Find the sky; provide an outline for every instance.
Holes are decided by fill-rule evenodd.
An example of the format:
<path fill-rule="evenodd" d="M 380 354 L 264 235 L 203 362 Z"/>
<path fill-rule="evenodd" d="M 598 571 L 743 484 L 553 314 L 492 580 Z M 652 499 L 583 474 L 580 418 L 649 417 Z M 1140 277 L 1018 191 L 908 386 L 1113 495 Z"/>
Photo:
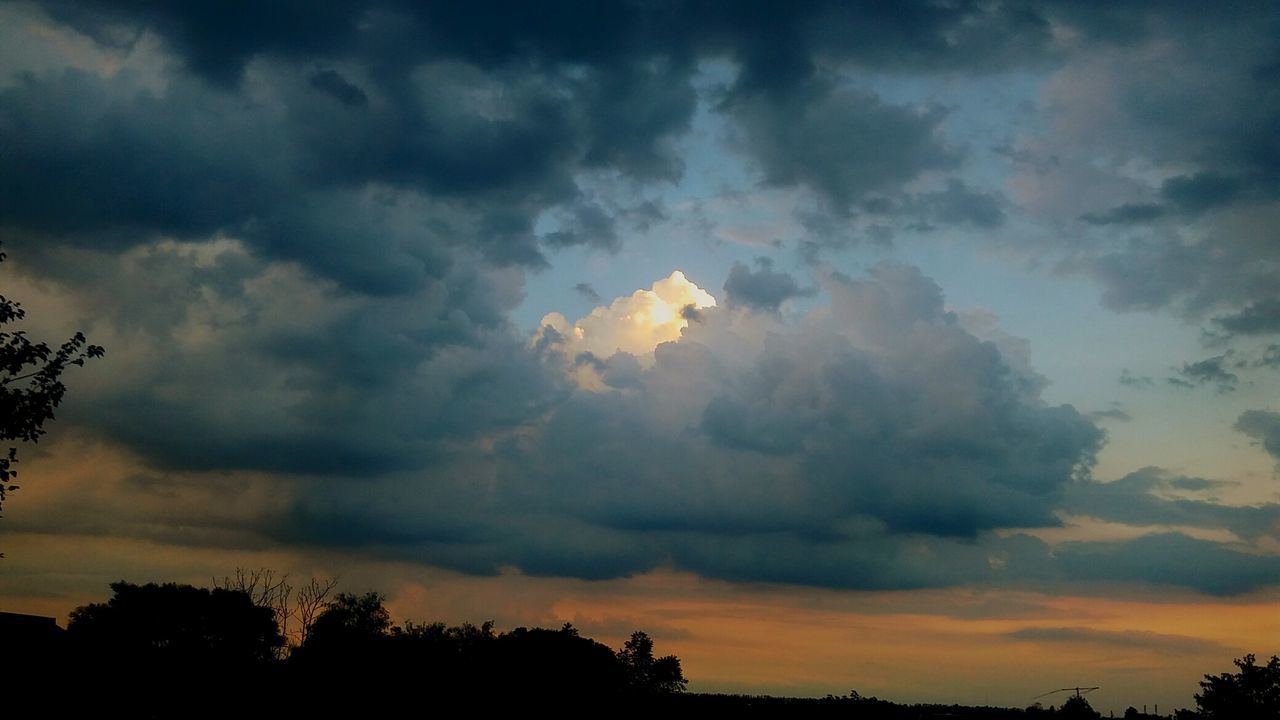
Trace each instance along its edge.
<path fill-rule="evenodd" d="M 1203 674 L 1230 671 L 1232 657 L 1280 651 L 1280 12 L 1266 3 L 898 2 L 349 2 L 50 2 L 0 2 L 0 284 L 29 311 L 23 329 L 53 341 L 81 329 L 107 355 L 67 374 L 68 394 L 40 444 L 20 448 L 24 484 L 0 519 L 0 607 L 57 616 L 105 596 L 111 580 L 207 582 L 245 566 L 340 579 L 345 590 L 380 589 L 397 619 L 577 627 L 615 646 L 636 628 L 682 658 L 691 690 L 880 696 L 891 700 L 1026 705 L 1047 689 L 1099 685 L 1094 707 L 1189 706 Z"/>

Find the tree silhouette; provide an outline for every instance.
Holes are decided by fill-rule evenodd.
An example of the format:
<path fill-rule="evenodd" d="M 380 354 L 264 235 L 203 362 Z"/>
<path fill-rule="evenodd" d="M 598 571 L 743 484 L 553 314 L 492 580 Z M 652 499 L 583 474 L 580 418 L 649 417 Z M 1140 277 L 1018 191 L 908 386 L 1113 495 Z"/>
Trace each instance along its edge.
<path fill-rule="evenodd" d="M 202 718 L 226 717 L 230 698 L 239 698 L 233 712 L 245 717 L 368 717 L 403 713 L 407 696 L 393 690 L 411 688 L 450 706 L 463 702 L 471 714 L 505 714 L 550 708 L 569 716 L 597 714 L 622 700 L 626 713 L 723 708 L 723 714 L 741 713 L 743 697 L 689 695 L 678 657 L 654 657 L 654 641 L 644 632 L 634 632 L 620 651 L 582 635 L 571 623 L 555 629 L 521 627 L 499 634 L 491 621 L 479 625 L 407 622 L 394 627 L 382 595 L 340 593 L 324 604 L 304 642 L 290 653 L 278 652 L 286 640 L 280 626 L 281 607 L 287 608 L 287 576 L 273 571 L 238 569 L 208 589 L 173 583 L 139 585 L 121 581 L 111 584 L 112 598 L 76 608 L 55 658 L 21 675 L 23 692 L 39 687 L 39 697 L 57 698 L 64 716 L 123 715 L 142 718 L 185 717 Z M 860 709 L 892 709 L 891 703 L 859 698 Z M 11 668 L 15 655 L 5 662 L 6 638 L 0 633 L 0 667 Z M 313 582 L 318 598 L 333 585 Z M 12 685 L 0 680 L 0 691 L 11 692 Z M 57 694 L 72 686 L 77 692 Z"/>
<path fill-rule="evenodd" d="M 1217 719 L 1248 720 L 1277 720 L 1280 716 L 1280 657 L 1273 655 L 1265 665 L 1257 665 L 1254 654 L 1247 654 L 1242 658 L 1233 660 L 1239 672 L 1205 676 L 1200 685 L 1203 691 L 1195 695 L 1195 701 L 1202 717 Z"/>
<path fill-rule="evenodd" d="M 531 704 L 539 706 L 586 708 L 598 708 L 610 698 L 616 698 L 627 690 L 627 679 L 612 650 L 606 645 L 581 636 L 569 625 L 558 630 L 519 627 L 498 637 L 487 659 L 487 677 L 502 678 L 504 690 L 509 696 L 503 700 L 512 705 Z"/>
<path fill-rule="evenodd" d="M 391 628 L 390 616 L 383 604 L 383 598 L 379 593 L 371 591 L 363 595 L 340 593 L 328 604 L 311 626 L 304 643 L 291 652 L 290 659 L 295 666 L 307 668 L 307 672 L 356 674 L 362 676 L 374 675 L 379 664 L 385 663 Z"/>
<path fill-rule="evenodd" d="M 212 590 L 174 583 L 137 585 L 121 581 L 110 585 L 115 595 L 107 602 L 81 606 L 71 613 L 68 633 L 73 641 L 92 652 L 105 652 L 116 658 L 127 658 L 138 665 L 155 669 L 178 665 L 207 664 L 225 667 L 264 664 L 274 659 L 274 650 L 283 643 L 271 610 L 255 605 L 247 593 L 217 588 Z"/>
<path fill-rule="evenodd" d="M 36 442 L 45 432 L 43 423 L 54 418 L 54 410 L 62 401 L 66 388 L 60 378 L 69 365 L 83 366 L 87 359 L 100 357 L 105 353 L 101 346 L 88 344 L 84 335 L 78 332 L 55 349 L 44 342 L 33 342 L 23 330 L 0 330 L 0 441 Z M 8 493 L 19 488 L 13 481 L 18 473 L 12 466 L 17 462 L 17 447 L 10 447 L 0 458 L 0 510 Z M 0 295 L 0 329 L 26 318 L 26 314 L 20 303 Z M 6 254 L 0 251 L 0 264 L 7 258 Z"/>
<path fill-rule="evenodd" d="M 334 600 L 315 621 L 308 639 L 311 644 L 341 643 L 374 640 L 388 635 L 391 627 L 390 615 L 383 604 L 383 598 L 379 593 L 371 591 L 363 595 L 339 593 Z"/>
<path fill-rule="evenodd" d="M 296 595 L 293 613 L 298 622 L 296 643 L 300 645 L 305 643 L 315 622 L 329 604 L 328 595 L 336 587 L 338 582 L 336 578 L 329 578 L 321 580 L 312 577 L 307 585 L 299 587 Z"/>
<path fill-rule="evenodd" d="M 106 716 L 216 718 L 226 709 L 207 700 L 235 692 L 250 698 L 261 692 L 275 666 L 275 650 L 283 643 L 270 608 L 257 607 L 245 592 L 200 588 L 172 583 L 137 585 L 119 581 L 110 585 L 115 595 L 106 602 L 86 605 L 73 610 L 67 632 L 69 654 L 59 663 L 57 675 L 48 678 L 45 696 L 58 703 L 53 715 L 69 717 Z"/>
<path fill-rule="evenodd" d="M 653 653 L 653 640 L 643 631 L 635 631 L 616 656 L 626 671 L 629 685 L 634 690 L 641 693 L 672 693 L 681 692 L 687 687 L 687 682 L 682 673 L 679 660 L 674 654 L 655 659 Z"/>
<path fill-rule="evenodd" d="M 272 610 L 285 643 L 277 652 L 280 657 L 286 657 L 293 648 L 305 643 L 315 621 L 330 605 L 328 597 L 338 583 L 336 578 L 319 579 L 312 577 L 307 584 L 297 587 L 290 583 L 288 573 L 281 573 L 269 568 L 248 569 L 237 566 L 234 576 L 224 576 L 221 582 L 215 579 L 214 586 L 229 590 L 237 590 L 247 593 L 255 604 Z"/>

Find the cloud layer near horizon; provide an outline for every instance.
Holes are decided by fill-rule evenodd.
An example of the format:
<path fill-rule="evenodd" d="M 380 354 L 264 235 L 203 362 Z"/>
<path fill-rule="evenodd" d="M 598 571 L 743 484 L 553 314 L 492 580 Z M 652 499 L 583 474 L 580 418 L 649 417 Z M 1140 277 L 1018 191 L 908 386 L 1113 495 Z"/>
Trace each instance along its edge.
<path fill-rule="evenodd" d="M 1147 469 L 1116 483 L 1094 483 L 1088 472 L 1105 434 L 1073 408 L 1041 401 L 1042 377 L 968 330 L 944 305 L 940 287 L 908 265 L 881 264 L 863 279 L 829 273 L 820 284 L 829 301 L 798 318 L 747 305 L 703 306 L 675 338 L 636 328 L 637 314 L 678 316 L 705 292 L 676 275 L 573 324 L 630 349 L 588 351 L 560 317 L 524 343 L 487 346 L 481 355 L 453 348 L 403 371 L 406 379 L 377 396 L 369 387 L 342 399 L 341 408 L 369 407 L 359 419 L 328 412 L 288 375 L 246 383 L 234 350 L 194 339 L 145 364 L 155 348 L 138 348 L 137 385 L 118 377 L 86 391 L 84 405 L 100 409 L 75 419 L 138 453 L 150 470 L 129 472 L 110 483 L 118 497 L 75 498 L 15 524 L 16 529 L 134 535 L 184 544 L 341 547 L 485 575 L 511 568 L 537 575 L 610 579 L 667 567 L 724 579 L 868 589 L 940 587 L 978 582 L 1002 585 L 1143 581 L 1229 595 L 1267 585 L 1280 567 L 1275 557 L 1247 552 L 1248 544 L 1276 538 L 1277 506 L 1233 507 L 1195 496 L 1221 484 Z M 1136 540 L 1045 543 L 1033 531 L 1061 526 L 1060 512 L 1156 529 Z M 159 367 L 177 366 L 211 383 L 229 365 L 222 403 L 172 400 L 178 381 L 160 382 Z M 1195 537 L 1197 529 L 1236 533 L 1232 544 Z M 484 388 L 450 397 L 445 391 L 476 377 Z M 207 505 L 229 492 L 238 500 L 215 512 Z M 244 412 L 261 424 L 226 423 Z M 116 521 L 84 523 L 104 511 Z M 164 398 L 175 411 L 157 416 Z"/>

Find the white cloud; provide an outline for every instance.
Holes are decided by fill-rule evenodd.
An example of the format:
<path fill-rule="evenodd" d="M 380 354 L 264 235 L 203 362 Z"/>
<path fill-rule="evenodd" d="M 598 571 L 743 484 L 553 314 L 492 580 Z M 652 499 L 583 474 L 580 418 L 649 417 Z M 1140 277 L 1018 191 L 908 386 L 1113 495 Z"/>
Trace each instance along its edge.
<path fill-rule="evenodd" d="M 628 296 L 618 297 L 608 306 L 596 307 L 586 316 L 570 324 L 565 316 L 557 312 L 549 313 L 542 319 L 537 337 L 546 339 L 548 327 L 559 335 L 558 342 L 571 362 L 586 352 L 602 361 L 620 352 L 635 355 L 643 367 L 652 367 L 654 349 L 660 344 L 678 340 L 689 323 L 682 312 L 689 306 L 700 309 L 717 306 L 712 295 L 691 281 L 678 269 L 667 278 L 655 282 L 651 289 L 640 289 Z M 572 373 L 582 387 L 598 389 L 601 385 L 595 371 L 588 366 L 578 366 Z"/>

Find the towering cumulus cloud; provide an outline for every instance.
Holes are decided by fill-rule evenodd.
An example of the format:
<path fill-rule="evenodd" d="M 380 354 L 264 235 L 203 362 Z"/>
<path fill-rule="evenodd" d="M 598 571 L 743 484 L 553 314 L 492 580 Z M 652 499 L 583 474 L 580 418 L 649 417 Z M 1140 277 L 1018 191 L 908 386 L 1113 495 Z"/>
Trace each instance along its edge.
<path fill-rule="evenodd" d="M 485 498 L 451 522 L 472 524 L 467 539 L 409 549 L 434 562 L 517 566 L 534 573 L 610 576 L 671 564 L 718 577 L 796 581 L 833 586 L 896 587 L 943 584 L 990 575 L 987 544 L 1004 545 L 989 532 L 997 528 L 1055 525 L 1054 510 L 1069 487 L 1088 471 L 1103 434 L 1070 406 L 1049 406 L 1039 398 L 1039 384 L 1015 370 L 994 345 L 966 332 L 945 308 L 939 287 L 912 267 L 885 263 L 861 280 L 831 274 L 822 281 L 830 302 L 791 325 L 769 310 L 719 306 L 680 273 L 595 311 L 571 326 L 561 316 L 548 316 L 534 344 L 575 378 L 589 365 L 592 382 L 475 462 L 488 467 Z M 380 509 L 398 527 L 426 520 L 398 494 Z M 699 306 L 699 321 L 685 324 L 678 308 Z M 920 547 L 933 548 L 934 557 L 915 555 Z"/>

